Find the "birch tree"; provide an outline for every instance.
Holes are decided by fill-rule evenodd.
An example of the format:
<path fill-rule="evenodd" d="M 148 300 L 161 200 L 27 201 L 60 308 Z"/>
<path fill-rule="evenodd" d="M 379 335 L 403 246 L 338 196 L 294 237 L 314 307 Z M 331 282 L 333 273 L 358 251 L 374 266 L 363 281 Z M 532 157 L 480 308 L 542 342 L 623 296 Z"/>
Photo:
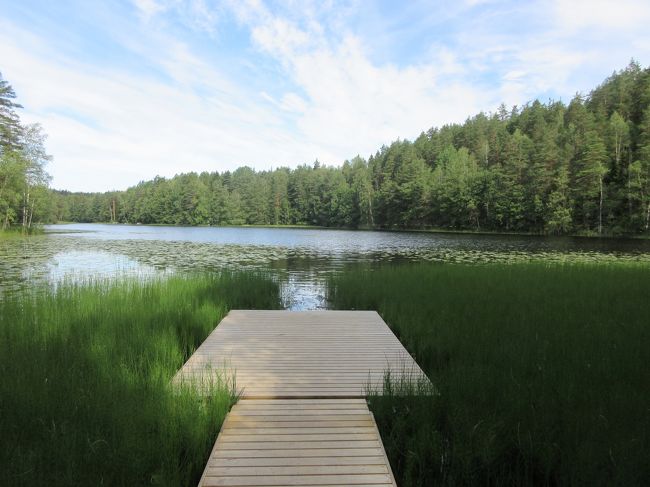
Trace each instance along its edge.
<path fill-rule="evenodd" d="M 22 147 L 21 151 L 24 167 L 24 174 L 22 202 L 22 222 L 23 232 L 26 233 L 31 229 L 35 210 L 47 193 L 42 189 L 47 187 L 51 178 L 45 170 L 45 166 L 53 158 L 45 152 L 45 145 L 46 136 L 40 124 L 30 124 L 25 127 L 22 142 Z"/>

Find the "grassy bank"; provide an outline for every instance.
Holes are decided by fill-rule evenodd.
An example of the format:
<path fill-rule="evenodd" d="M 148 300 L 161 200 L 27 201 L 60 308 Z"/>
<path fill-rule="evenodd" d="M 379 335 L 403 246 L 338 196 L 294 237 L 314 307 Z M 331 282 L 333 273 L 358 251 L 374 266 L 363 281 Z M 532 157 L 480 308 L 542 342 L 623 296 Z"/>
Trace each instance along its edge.
<path fill-rule="evenodd" d="M 89 285 L 64 285 L 53 291 L 8 297 L 0 303 L 0 485 L 130 485 L 196 485 L 219 427 L 233 400 L 233 392 L 226 380 L 215 387 L 209 399 L 201 399 L 193 390 L 171 391 L 169 379 L 230 308 L 276 308 L 280 305 L 278 287 L 263 277 L 243 274 L 225 274 L 173 278 L 144 283 L 130 280 L 113 283 L 100 282 Z"/>
<path fill-rule="evenodd" d="M 650 272 L 648 267 L 629 265 L 565 265 L 518 264 L 474 266 L 442 265 L 395 266 L 374 271 L 350 272 L 333 278 L 328 288 L 332 306 L 339 309 L 377 309 L 434 382 L 439 395 L 421 398 L 396 394 L 370 397 L 399 485 L 645 485 L 650 483 Z"/>
<path fill-rule="evenodd" d="M 7 238 L 15 238 L 26 237 L 34 235 L 43 235 L 44 231 L 42 226 L 35 226 L 25 230 L 21 227 L 11 227 L 4 229 L 5 230 L 0 229 L 0 239 Z"/>

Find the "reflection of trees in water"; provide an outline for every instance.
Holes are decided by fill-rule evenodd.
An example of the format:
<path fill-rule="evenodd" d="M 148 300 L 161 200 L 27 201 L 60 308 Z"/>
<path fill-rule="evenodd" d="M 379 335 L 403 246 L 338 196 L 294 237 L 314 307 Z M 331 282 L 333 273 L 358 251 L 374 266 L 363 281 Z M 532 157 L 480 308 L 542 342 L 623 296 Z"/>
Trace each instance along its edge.
<path fill-rule="evenodd" d="M 25 288 L 35 283 L 43 281 L 48 273 L 47 265 L 56 254 L 62 251 L 58 243 L 44 236 L 25 238 L 13 238 L 0 241 L 0 294 Z"/>
<path fill-rule="evenodd" d="M 0 293 L 28 287 L 51 279 L 50 267 L 56 255 L 69 252 L 94 252 L 125 256 L 144 266 L 151 266 L 154 270 L 199 271 L 228 269 L 237 270 L 269 270 L 286 291 L 287 302 L 297 299 L 309 300 L 323 301 L 322 293 L 327 275 L 353 265 L 375 267 L 390 264 L 424 261 L 463 263 L 509 262 L 539 260 L 549 262 L 582 261 L 586 262 L 619 261 L 639 261 L 650 262 L 650 253 L 643 253 L 643 244 L 631 249 L 625 242 L 626 252 L 606 250 L 583 250 L 585 246 L 603 245 L 611 249 L 613 242 L 605 243 L 577 241 L 579 245 L 571 246 L 566 244 L 570 239 L 562 239 L 561 244 L 544 239 L 536 244 L 538 250 L 531 250 L 532 245 L 516 246 L 511 238 L 474 239 L 473 245 L 458 246 L 459 239 L 467 244 L 468 238 L 436 239 L 433 247 L 394 247 L 364 252 L 349 252 L 338 249 L 226 244 L 203 242 L 146 240 L 130 239 L 108 240 L 66 235 L 48 235 L 22 239 L 7 239 L 0 242 Z M 481 241 L 488 243 L 485 248 L 477 248 Z M 136 275 L 140 269 L 136 267 L 132 270 Z M 559 252 L 551 248 L 563 248 Z"/>

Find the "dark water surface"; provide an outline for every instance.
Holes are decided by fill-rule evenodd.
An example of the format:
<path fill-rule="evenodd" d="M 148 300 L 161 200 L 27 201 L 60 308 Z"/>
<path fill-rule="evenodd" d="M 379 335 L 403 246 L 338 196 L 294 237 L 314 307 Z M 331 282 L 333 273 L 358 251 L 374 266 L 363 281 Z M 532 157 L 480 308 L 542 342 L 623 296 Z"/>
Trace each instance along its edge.
<path fill-rule="evenodd" d="M 287 228 L 223 227 L 186 227 L 94 224 L 47 225 L 46 234 L 25 239 L 13 238 L 0 240 L 0 295 L 46 282 L 55 285 L 65 279 L 78 280 L 128 275 L 142 277 L 188 270 L 257 269 L 270 271 L 282 286 L 285 305 L 291 309 L 314 309 L 326 306 L 324 293 L 326 276 L 351 265 L 377 266 L 392 262 L 427 261 L 466 263 L 506 262 L 538 260 L 551 261 L 638 261 L 650 264 L 650 240 L 458 234 L 442 233 L 389 232 Z"/>

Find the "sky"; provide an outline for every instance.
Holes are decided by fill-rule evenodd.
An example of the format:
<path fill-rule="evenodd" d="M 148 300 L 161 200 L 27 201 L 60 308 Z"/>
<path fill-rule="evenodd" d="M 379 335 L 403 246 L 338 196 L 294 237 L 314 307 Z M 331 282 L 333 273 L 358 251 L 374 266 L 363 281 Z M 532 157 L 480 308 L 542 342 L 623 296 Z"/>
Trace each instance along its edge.
<path fill-rule="evenodd" d="M 336 165 L 359 154 L 365 158 L 396 139 L 412 139 L 432 127 L 461 122 L 481 111 L 495 111 L 503 102 L 508 108 L 538 99 L 569 101 L 577 92 L 585 94 L 633 58 L 646 68 L 650 63 L 650 2 L 644 0 L 499 1 L 493 0 L 424 1 L 312 0 L 123 0 L 113 1 L 65 0 L 0 0 L 0 74 L 11 84 L 24 108 L 19 112 L 24 123 L 40 123 L 48 135 L 47 150 L 54 157 L 48 168 L 54 188 L 75 191 L 120 190 L 157 176 L 170 177 L 180 172 L 227 171 L 245 165 L 261 170 L 314 162 Z"/>

